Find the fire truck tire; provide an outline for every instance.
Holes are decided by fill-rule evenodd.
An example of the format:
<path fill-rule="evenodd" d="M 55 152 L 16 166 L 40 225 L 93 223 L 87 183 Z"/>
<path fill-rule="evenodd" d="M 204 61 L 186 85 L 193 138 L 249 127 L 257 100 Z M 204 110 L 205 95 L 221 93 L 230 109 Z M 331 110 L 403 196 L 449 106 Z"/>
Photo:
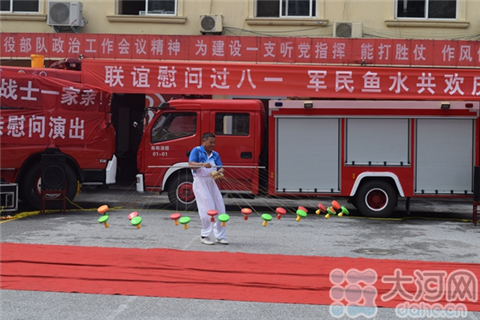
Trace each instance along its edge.
<path fill-rule="evenodd" d="M 193 193 L 193 179 L 192 175 L 184 172 L 183 173 L 179 173 L 174 176 L 172 176 L 168 185 L 167 189 L 169 201 L 170 203 L 175 209 L 184 211 L 189 210 L 196 210 L 196 204 L 195 197 Z"/>
<path fill-rule="evenodd" d="M 398 193 L 395 187 L 385 180 L 371 180 L 361 184 L 355 195 L 353 203 L 364 216 L 371 217 L 377 217 L 382 218 L 389 217 L 393 212 L 397 204 Z"/>
<path fill-rule="evenodd" d="M 40 183 L 41 185 L 41 165 L 38 163 L 30 168 L 30 170 L 26 173 L 25 178 L 22 189 L 23 200 L 27 202 L 34 208 L 40 210 L 41 208 Z M 72 201 L 76 195 L 77 189 L 77 177 L 74 171 L 68 164 L 65 168 L 66 172 L 66 176 L 67 182 L 66 190 L 67 198 Z M 46 201 L 46 208 L 57 208 L 59 201 Z"/>

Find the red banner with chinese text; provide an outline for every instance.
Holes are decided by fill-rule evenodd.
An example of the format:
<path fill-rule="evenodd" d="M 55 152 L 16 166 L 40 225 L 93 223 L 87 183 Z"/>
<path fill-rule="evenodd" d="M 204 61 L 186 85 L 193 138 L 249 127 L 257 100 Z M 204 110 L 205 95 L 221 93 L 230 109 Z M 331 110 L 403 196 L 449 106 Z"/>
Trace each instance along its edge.
<path fill-rule="evenodd" d="M 480 96 L 480 71 L 473 69 L 453 69 L 425 68 L 329 66 L 232 63 L 221 63 L 170 61 L 99 60 L 85 59 L 82 66 L 83 82 L 117 93 L 151 93 L 256 96 L 288 96 L 345 99 L 396 99 L 419 100 L 478 100 Z"/>
<path fill-rule="evenodd" d="M 94 86 L 69 81 L 62 79 L 56 78 L 55 75 L 49 76 L 41 74 L 30 74 L 0 70 L 0 83 L 1 87 L 0 96 L 2 100 L 2 106 L 5 107 L 32 109 L 42 109 L 49 110 L 54 108 L 59 109 L 77 111 L 86 111 L 109 112 L 111 95 L 109 90 L 104 91 Z"/>
<path fill-rule="evenodd" d="M 58 109 L 53 109 L 46 112 L 36 110 L 14 109 L 2 110 L 2 115 L 0 118 L 0 132 L 2 145 L 14 145 L 20 147 L 24 145 L 45 145 L 43 146 L 55 145 L 60 147 L 65 146 L 82 146 L 91 145 L 105 140 L 105 134 L 109 120 L 109 116 L 98 112 L 86 112 L 62 111 Z M 10 157 L 7 153 L 3 155 L 6 158 Z"/>
<path fill-rule="evenodd" d="M 110 103 L 111 93 L 98 88 L 55 78 L 29 74 L 20 74 L 16 72 L 0 71 L 0 94 L 2 109 L 0 120 L 0 134 L 2 146 L 7 144 L 19 147 L 23 145 L 69 145 L 82 146 L 96 143 L 105 140 L 105 132 L 110 122 Z M 10 156 L 4 153 L 3 158 Z"/>
<path fill-rule="evenodd" d="M 0 55 L 2 59 L 30 58 L 31 54 L 42 54 L 48 59 L 56 59 L 82 56 L 88 58 L 114 59 L 169 60 L 185 60 L 231 62 L 285 63 L 334 64 L 398 66 L 430 66 L 463 68 L 480 67 L 480 41 L 456 40 L 401 39 L 341 38 L 273 37 L 235 36 L 207 36 L 128 34 L 13 33 L 2 33 Z"/>

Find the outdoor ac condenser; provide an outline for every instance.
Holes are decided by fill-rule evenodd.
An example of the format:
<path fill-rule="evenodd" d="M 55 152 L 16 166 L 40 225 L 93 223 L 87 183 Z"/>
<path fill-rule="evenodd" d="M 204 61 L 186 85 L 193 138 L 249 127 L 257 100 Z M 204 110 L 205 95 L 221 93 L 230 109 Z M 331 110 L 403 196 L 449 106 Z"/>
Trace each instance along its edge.
<path fill-rule="evenodd" d="M 333 29 L 333 37 L 355 38 L 360 38 L 363 36 L 362 27 L 362 23 L 360 22 L 334 22 Z"/>
<path fill-rule="evenodd" d="M 83 4 L 80 2 L 56 2 L 50 1 L 49 3 L 48 18 L 47 22 L 49 26 L 64 27 L 84 27 L 84 19 L 82 15 L 83 8 Z"/>
<path fill-rule="evenodd" d="M 216 33 L 218 34 L 223 32 L 223 16 L 221 15 L 201 15 L 200 18 L 200 29 L 201 33 L 205 34 L 208 33 Z"/>

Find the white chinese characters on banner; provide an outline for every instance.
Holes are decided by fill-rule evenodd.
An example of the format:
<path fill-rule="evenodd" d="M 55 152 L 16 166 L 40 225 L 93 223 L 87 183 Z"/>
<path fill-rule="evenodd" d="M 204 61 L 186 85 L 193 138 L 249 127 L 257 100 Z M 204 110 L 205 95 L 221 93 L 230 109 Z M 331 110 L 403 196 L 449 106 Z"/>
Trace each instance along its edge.
<path fill-rule="evenodd" d="M 45 136 L 45 117 L 43 116 L 39 116 L 33 115 L 29 120 L 29 133 L 28 137 L 33 137 L 34 133 L 35 135 L 36 133 L 39 138 L 44 138 Z"/>
<path fill-rule="evenodd" d="M 85 73 L 87 77 L 92 73 L 104 78 L 102 85 L 107 84 L 110 91 L 117 92 L 117 88 L 123 88 L 121 92 L 133 92 L 153 93 L 160 88 L 167 89 L 164 93 L 214 94 L 253 94 L 259 92 L 267 95 L 273 92 L 280 92 L 287 96 L 327 96 L 331 98 L 361 98 L 398 99 L 433 99 L 456 98 L 472 99 L 480 96 L 480 77 L 471 70 L 463 70 L 456 72 L 450 69 L 433 69 L 427 72 L 423 69 L 405 68 L 388 68 L 328 67 L 261 65 L 248 65 L 228 63 L 217 63 L 206 67 L 206 63 L 177 63 L 173 62 L 147 63 L 139 65 L 130 62 L 114 63 L 103 66 L 104 74 L 100 75 L 101 69 L 92 70 L 87 63 Z M 94 81 L 101 80 L 95 76 Z"/>
<path fill-rule="evenodd" d="M 158 87 L 169 88 L 176 87 L 175 76 L 176 72 L 175 67 L 172 67 L 170 71 L 169 68 L 165 66 L 160 66 L 159 69 L 159 74 L 157 79 L 158 81 Z"/>
<path fill-rule="evenodd" d="M 150 34 L 106 34 L 101 36 L 94 34 L 63 35 L 44 33 L 27 34 L 23 33 L 4 33 L 0 47 L 2 56 L 14 58 L 30 58 L 30 54 L 41 54 L 49 58 L 65 58 L 65 55 L 77 56 L 82 55 L 88 58 L 116 59 L 120 58 L 156 60 L 161 59 L 177 60 L 234 61 L 253 62 L 320 63 L 350 65 L 414 66 L 467 67 L 480 67 L 480 45 L 477 41 L 469 40 L 399 39 L 364 38 L 341 39 L 337 38 L 281 37 L 223 36 L 213 38 L 206 36 L 166 35 Z"/>
<path fill-rule="evenodd" d="M 16 116 L 10 116 L 8 119 L 7 130 L 8 128 L 7 135 L 11 135 L 12 137 L 19 138 L 23 137 L 25 135 L 24 130 L 24 126 L 25 118 L 22 114 L 22 116 L 18 116 L 14 115 Z"/>
<path fill-rule="evenodd" d="M 94 105 L 98 94 L 98 91 L 90 89 L 81 90 L 77 88 L 69 87 L 63 87 L 61 92 L 54 90 L 42 89 L 35 87 L 33 81 L 28 81 L 26 86 L 18 85 L 16 80 L 6 78 L 2 78 L 0 88 L 0 99 L 22 100 L 35 102 L 39 100 L 41 95 L 46 95 L 61 96 L 59 103 L 70 106 L 75 105 L 81 105 L 85 106 Z"/>
<path fill-rule="evenodd" d="M 21 138 L 25 137 L 34 138 L 41 138 L 48 137 L 52 139 L 73 139 L 84 140 L 85 130 L 85 120 L 78 117 L 74 117 L 68 118 L 60 116 L 56 117 L 51 116 L 47 118 L 45 116 L 33 115 L 25 117 L 24 115 L 11 115 L 7 117 L 0 117 L 0 136 L 6 135 L 15 138 Z"/>

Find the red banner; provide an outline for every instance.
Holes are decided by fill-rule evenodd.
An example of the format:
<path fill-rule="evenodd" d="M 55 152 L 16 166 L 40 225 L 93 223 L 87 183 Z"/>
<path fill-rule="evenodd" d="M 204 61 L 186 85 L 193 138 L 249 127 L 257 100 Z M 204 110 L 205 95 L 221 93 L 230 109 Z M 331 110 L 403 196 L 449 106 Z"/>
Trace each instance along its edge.
<path fill-rule="evenodd" d="M 480 67 L 480 41 L 454 40 L 426 40 L 353 38 L 264 37 L 234 36 L 207 36 L 124 34 L 19 33 L 3 33 L 0 54 L 2 59 L 12 58 L 30 58 L 30 54 L 40 54 L 48 58 L 56 58 L 79 57 L 109 59 L 178 60 L 215 61 L 228 62 L 294 63 L 405 66 Z"/>
<path fill-rule="evenodd" d="M 31 74 L 24 74 L 10 71 L 0 70 L 0 96 L 2 103 L 2 107 L 8 107 L 20 109 L 38 109 L 42 110 L 59 109 L 75 111 L 105 112 L 109 112 L 111 95 L 110 90 L 104 91 L 93 86 L 68 81 L 51 76 Z"/>
<path fill-rule="evenodd" d="M 57 78 L 80 83 L 81 81 L 81 72 L 75 70 L 70 70 L 47 68 L 40 68 L 22 67 L 0 66 L 0 71 L 4 71 L 15 72 L 22 74 L 30 74 L 53 78 Z"/>
<path fill-rule="evenodd" d="M 167 61 L 100 60 L 84 59 L 82 69 L 83 77 L 85 82 L 116 93 L 149 93 L 257 96 L 288 96 L 351 99 L 393 99 L 436 100 L 478 100 L 480 96 L 480 71 L 472 69 L 393 68 L 387 67 L 362 67 L 295 65 L 252 64 Z"/>
<path fill-rule="evenodd" d="M 54 78 L 30 74 L 19 74 L 18 72 L 0 71 L 0 96 L 2 107 L 2 112 L 0 118 L 0 137 L 2 145 L 10 144 L 15 146 L 40 144 L 41 145 L 82 145 L 92 144 L 105 139 L 104 133 L 110 121 L 110 92 L 90 86 Z"/>
<path fill-rule="evenodd" d="M 105 140 L 106 123 L 109 123 L 109 115 L 97 112 L 78 112 L 55 109 L 47 111 L 16 109 L 3 110 L 0 119 L 0 134 L 2 145 L 14 145 L 18 147 L 25 145 L 55 145 L 60 147 L 65 146 L 83 146 L 90 145 Z M 10 157 L 7 154 L 3 157 Z"/>

